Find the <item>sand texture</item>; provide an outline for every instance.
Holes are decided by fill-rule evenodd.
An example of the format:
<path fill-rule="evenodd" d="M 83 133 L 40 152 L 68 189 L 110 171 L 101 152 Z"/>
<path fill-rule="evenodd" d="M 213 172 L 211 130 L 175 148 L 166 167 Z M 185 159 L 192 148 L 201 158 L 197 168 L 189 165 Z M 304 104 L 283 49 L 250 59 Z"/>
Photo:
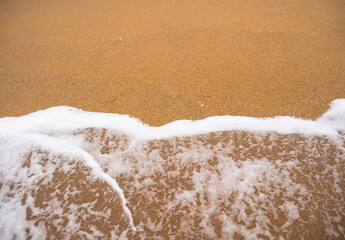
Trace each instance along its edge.
<path fill-rule="evenodd" d="M 153 239 L 249 239 L 345 239 L 345 98 L 332 102 L 331 108 L 316 121 L 305 120 L 288 117 L 267 118 L 263 119 L 233 116 L 217 116 L 197 121 L 180 120 L 160 127 L 152 127 L 125 115 L 87 112 L 68 107 L 56 107 L 15 118 L 0 118 L 0 239 Z"/>
<path fill-rule="evenodd" d="M 120 113 L 134 116 L 151 125 L 160 125 L 178 119 L 199 119 L 212 115 L 242 115 L 260 117 L 287 115 L 315 119 L 325 111 L 332 100 L 345 97 L 345 5 L 343 0 L 322 0 L 242 1 L 238 0 L 196 1 L 191 0 L 127 1 L 87 0 L 83 1 L 15 0 L 16 1 L 0 1 L 0 117 L 17 116 L 53 106 L 68 105 L 91 111 Z"/>
<path fill-rule="evenodd" d="M 131 136 L 109 129 L 88 128 L 69 131 L 50 131 L 43 133 L 48 141 L 58 141 L 64 136 L 70 140 L 77 139 L 82 140 L 82 150 L 99 163 L 104 173 L 115 180 L 123 191 L 136 231 L 131 228 L 129 216 L 125 212 L 118 193 L 105 181 L 97 176 L 85 162 L 85 156 L 67 153 L 66 148 L 58 151 L 28 136 L 23 138 L 19 135 L 8 137 L 0 153 L 20 148 L 22 153 L 14 151 L 11 158 L 20 165 L 6 173 L 6 179 L 0 179 L 1 203 L 7 208 L 13 204 L 11 214 L 24 212 L 25 221 L 28 225 L 24 234 L 19 230 L 14 232 L 14 238 L 55 239 L 196 239 L 344 239 L 345 219 L 345 166 L 344 162 L 345 150 L 344 134 L 340 135 L 338 143 L 328 137 L 308 136 L 301 134 L 256 133 L 240 131 L 227 131 L 183 137 L 132 142 Z M 13 219 L 8 216 L 10 230 Z M 15 221 L 23 222 L 19 216 Z"/>
<path fill-rule="evenodd" d="M 209 119 L 197 122 L 181 121 L 179 126 L 198 123 L 204 128 L 198 133 L 145 138 L 140 133 L 136 120 L 127 117 L 124 126 L 107 126 L 123 116 L 115 115 L 108 121 L 105 114 L 86 113 L 68 108 L 54 108 L 20 118 L 1 118 L 8 116 L 18 116 L 54 106 L 66 105 L 97 112 L 107 112 L 131 115 L 152 126 L 158 126 L 179 119 L 199 119 L 214 115 L 238 115 L 265 117 L 285 115 L 315 119 L 325 112 L 332 100 L 345 97 L 345 5 L 344 0 L 143 0 L 2 0 L 0 4 L 0 151 L 0 237 L 4 239 L 281 239 L 345 239 L 345 158 L 344 109 L 338 100 L 336 110 L 327 115 L 323 121 L 314 122 L 288 118 L 267 119 L 231 118 L 255 122 L 253 129 L 230 129 L 208 132 Z M 79 114 L 92 124 L 81 124 L 69 115 Z M 271 126 L 272 121 L 279 122 L 278 127 Z M 150 130 L 170 129 L 166 126 Z M 292 120 L 291 132 L 286 132 Z M 106 125 L 100 125 L 104 116 Z"/>

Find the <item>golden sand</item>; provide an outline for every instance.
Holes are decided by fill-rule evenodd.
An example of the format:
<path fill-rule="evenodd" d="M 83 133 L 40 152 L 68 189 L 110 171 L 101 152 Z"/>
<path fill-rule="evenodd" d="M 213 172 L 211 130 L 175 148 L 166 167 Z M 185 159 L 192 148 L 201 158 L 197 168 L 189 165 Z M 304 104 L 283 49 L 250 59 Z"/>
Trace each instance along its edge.
<path fill-rule="evenodd" d="M 159 125 L 178 119 L 198 119 L 213 115 L 242 115 L 260 117 L 287 115 L 315 119 L 325 111 L 332 100 L 345 97 L 345 3 L 341 0 L 306 0 L 258 1 L 226 0 L 209 1 L 199 0 L 155 1 L 123 0 L 113 1 L 107 0 L 61 1 L 43 0 L 27 1 L 23 0 L 9 1 L 0 1 L 0 117 L 23 115 L 37 110 L 59 105 L 68 105 L 86 110 L 127 114 L 138 118 L 151 125 Z"/>

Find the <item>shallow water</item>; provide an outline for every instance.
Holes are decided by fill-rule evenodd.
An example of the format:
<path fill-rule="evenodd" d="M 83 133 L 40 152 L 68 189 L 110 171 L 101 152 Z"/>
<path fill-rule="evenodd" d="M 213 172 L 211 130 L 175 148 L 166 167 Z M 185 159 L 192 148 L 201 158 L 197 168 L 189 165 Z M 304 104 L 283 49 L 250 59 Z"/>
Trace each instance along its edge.
<path fill-rule="evenodd" d="M 65 107 L 52 108 L 18 118 L 0 118 L 0 234 L 3 239 L 52 239 L 93 238 L 151 239 L 343 239 L 345 235 L 345 100 L 335 100 L 329 111 L 316 121 L 282 117 L 271 119 L 262 119 L 234 117 L 215 117 L 197 121 L 179 121 L 157 128 L 147 126 L 132 118 L 121 115 L 88 113 Z"/>

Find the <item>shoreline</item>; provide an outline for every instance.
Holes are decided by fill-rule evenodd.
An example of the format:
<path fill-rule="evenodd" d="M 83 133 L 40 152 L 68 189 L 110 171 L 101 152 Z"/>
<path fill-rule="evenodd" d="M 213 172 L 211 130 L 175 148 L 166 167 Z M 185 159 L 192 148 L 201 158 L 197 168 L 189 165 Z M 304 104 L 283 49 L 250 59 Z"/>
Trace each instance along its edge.
<path fill-rule="evenodd" d="M 91 112 L 80 109 L 63 106 L 55 107 L 35 112 L 19 117 L 0 118 L 0 134 L 13 134 L 17 133 L 35 131 L 40 128 L 45 129 L 49 132 L 49 129 L 55 129 L 55 131 L 64 131 L 67 129 L 108 128 L 128 135 L 138 140 L 144 140 L 167 139 L 177 137 L 184 137 L 207 134 L 225 131 L 239 131 L 259 133 L 264 133 L 273 132 L 284 135 L 295 134 L 299 134 L 309 136 L 326 136 L 330 138 L 339 136 L 340 132 L 345 132 L 345 125 L 341 122 L 345 111 L 345 99 L 337 99 L 332 102 L 328 110 L 322 114 L 322 116 L 316 120 L 312 120 L 292 117 L 288 116 L 280 116 L 272 118 L 255 118 L 243 116 L 212 116 L 199 120 L 176 120 L 159 127 L 149 125 L 137 118 L 127 115 L 107 113 Z"/>
<path fill-rule="evenodd" d="M 132 239 L 155 238 L 169 239 L 173 236 L 194 239 L 218 239 L 227 238 L 242 239 L 249 236 L 255 238 L 328 238 L 341 239 L 344 234 L 344 165 L 344 107 L 345 100 L 341 100 L 325 113 L 321 123 L 337 131 L 319 135 L 310 133 L 308 128 L 304 128 L 305 132 L 296 132 L 296 126 L 291 126 L 294 133 L 285 134 L 286 124 L 280 125 L 282 132 L 270 131 L 257 132 L 237 129 L 166 138 L 161 138 L 154 128 L 149 128 L 154 138 L 136 138 L 136 134 L 140 134 L 133 125 L 138 124 L 137 128 L 148 128 L 137 121 L 125 125 L 124 116 L 107 116 L 79 111 L 64 113 L 72 117 L 62 120 L 57 116 L 65 114 L 54 109 L 20 119 L 0 119 L 0 123 L 5 129 L 0 132 L 1 176 L 1 211 L 6 213 L 6 222 L 0 225 L 0 232 L 5 232 L 4 239 L 12 239 L 14 235 L 23 238 L 43 236 L 64 238 L 82 236 L 88 239 L 98 237 L 109 239 L 120 238 Z M 86 124 L 82 121 L 72 121 L 75 114 L 95 125 Z M 13 131 L 4 125 L 7 120 L 10 126 L 21 128 Z M 124 124 L 119 129 L 110 125 L 118 126 L 117 119 Z M 45 113 L 51 116 L 55 121 L 48 119 Z M 105 118 L 101 125 L 98 117 Z M 316 126 L 310 130 L 321 131 Z M 270 129 L 272 124 L 263 124 Z M 162 127 L 161 131 L 170 132 Z"/>

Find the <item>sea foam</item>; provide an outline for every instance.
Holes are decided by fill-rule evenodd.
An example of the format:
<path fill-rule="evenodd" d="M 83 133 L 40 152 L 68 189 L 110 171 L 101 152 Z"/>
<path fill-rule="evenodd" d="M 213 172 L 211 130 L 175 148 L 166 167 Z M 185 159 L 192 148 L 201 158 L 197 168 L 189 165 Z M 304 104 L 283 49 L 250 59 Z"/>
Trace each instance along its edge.
<path fill-rule="evenodd" d="M 147 238 L 170 239 L 259 239 L 323 238 L 342 239 L 345 234 L 345 162 L 345 98 L 332 101 L 331 108 L 316 121 L 299 119 L 290 117 L 258 118 L 231 116 L 216 116 L 197 121 L 179 120 L 160 127 L 151 127 L 134 118 L 124 115 L 88 112 L 68 107 L 55 107 L 18 117 L 0 118 L 0 233 L 2 239 L 51 238 L 119 238 L 138 239 Z"/>

